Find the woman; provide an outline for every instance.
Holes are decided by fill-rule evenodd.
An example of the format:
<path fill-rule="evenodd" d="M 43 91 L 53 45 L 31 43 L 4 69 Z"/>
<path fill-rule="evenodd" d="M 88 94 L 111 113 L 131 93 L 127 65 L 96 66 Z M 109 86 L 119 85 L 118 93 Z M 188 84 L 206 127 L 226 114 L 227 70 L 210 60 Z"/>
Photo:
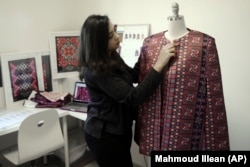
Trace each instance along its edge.
<path fill-rule="evenodd" d="M 82 27 L 80 37 L 79 60 L 80 74 L 79 76 L 81 80 L 85 79 L 91 101 L 88 106 L 87 117 L 84 127 L 86 141 L 96 160 L 100 167 L 133 167 L 130 151 L 132 136 L 132 126 L 133 118 L 136 113 L 137 106 L 147 98 L 155 89 L 158 85 L 162 77 L 161 72 L 171 57 L 175 55 L 175 50 L 173 44 L 167 45 L 161 52 L 157 61 L 148 75 L 142 83 L 136 87 L 133 87 L 133 83 L 137 82 L 138 78 L 138 74 L 139 64 L 137 63 L 133 69 L 127 66 L 116 51 L 119 47 L 120 41 L 119 36 L 115 31 L 114 25 L 111 22 L 107 16 L 92 15 L 87 18 Z"/>

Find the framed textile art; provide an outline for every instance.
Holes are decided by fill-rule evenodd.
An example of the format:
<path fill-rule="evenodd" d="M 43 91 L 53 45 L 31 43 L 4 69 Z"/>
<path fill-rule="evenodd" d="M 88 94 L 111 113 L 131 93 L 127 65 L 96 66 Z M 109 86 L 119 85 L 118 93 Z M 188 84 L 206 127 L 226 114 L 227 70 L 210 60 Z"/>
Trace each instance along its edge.
<path fill-rule="evenodd" d="M 50 49 L 51 55 L 50 60 L 51 58 L 52 75 L 53 79 L 65 78 L 74 76 L 78 76 L 78 65 L 77 54 L 79 42 L 79 34 L 81 33 L 74 31 L 70 32 L 55 32 L 51 33 L 50 38 Z"/>
<path fill-rule="evenodd" d="M 50 53 L 49 51 L 45 51 L 41 53 L 42 63 L 43 78 L 44 84 L 44 90 L 48 92 L 53 91 L 58 91 L 58 82 L 57 80 L 53 80 L 52 78 L 52 74 L 50 58 Z"/>
<path fill-rule="evenodd" d="M 53 91 L 52 81 L 51 72 L 50 57 L 50 53 L 48 52 L 43 52 L 41 56 L 43 57 L 41 57 L 42 59 L 42 66 L 43 74 L 44 86 L 44 90 L 49 92 L 52 91 Z"/>
<path fill-rule="evenodd" d="M 41 52 L 29 52 L 25 53 L 12 53 L 2 54 L 1 57 L 3 75 L 2 76 L 6 102 L 6 107 L 11 107 L 17 105 L 22 105 L 25 99 L 27 99 L 32 91 L 44 90 L 44 86 L 42 66 Z"/>

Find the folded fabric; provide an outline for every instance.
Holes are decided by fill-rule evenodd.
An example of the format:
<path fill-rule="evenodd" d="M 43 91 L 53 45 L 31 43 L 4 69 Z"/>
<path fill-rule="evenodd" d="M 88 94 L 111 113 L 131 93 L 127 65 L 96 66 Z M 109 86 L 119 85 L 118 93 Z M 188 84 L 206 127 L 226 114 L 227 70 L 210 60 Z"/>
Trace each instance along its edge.
<path fill-rule="evenodd" d="M 60 100 L 64 100 L 65 96 L 66 98 L 69 93 L 62 93 L 52 92 L 48 92 L 44 91 L 46 92 L 40 92 L 40 94 L 50 101 L 52 102 L 56 102 Z"/>
<path fill-rule="evenodd" d="M 44 92 L 37 92 L 35 95 L 35 97 L 32 97 L 30 100 L 37 103 L 36 108 L 57 108 L 63 106 L 65 104 L 69 103 L 71 101 L 72 95 L 69 93 L 62 93 Z"/>

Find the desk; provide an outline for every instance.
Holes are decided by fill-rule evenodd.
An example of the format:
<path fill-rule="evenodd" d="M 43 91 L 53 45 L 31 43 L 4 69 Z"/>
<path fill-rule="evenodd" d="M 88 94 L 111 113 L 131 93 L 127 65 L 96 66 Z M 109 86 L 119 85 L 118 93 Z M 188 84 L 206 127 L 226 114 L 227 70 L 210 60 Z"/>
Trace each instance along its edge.
<path fill-rule="evenodd" d="M 85 113 L 80 113 L 69 111 L 58 109 L 54 108 L 58 111 L 59 116 L 62 120 L 62 125 L 64 140 L 65 144 L 64 142 L 65 161 L 65 167 L 69 167 L 70 166 L 69 161 L 69 154 L 68 141 L 67 122 L 66 116 L 71 116 L 84 121 L 85 119 L 86 121 L 87 114 Z M 6 114 L 8 114 L 12 112 L 22 111 L 37 112 L 42 111 L 48 109 L 46 108 L 30 108 L 22 106 L 22 107 L 15 108 L 5 109 L 0 110 L 0 117 Z M 5 128 L 0 129 L 0 137 L 4 135 L 5 135 L 18 131 L 21 123 L 21 121 Z"/>

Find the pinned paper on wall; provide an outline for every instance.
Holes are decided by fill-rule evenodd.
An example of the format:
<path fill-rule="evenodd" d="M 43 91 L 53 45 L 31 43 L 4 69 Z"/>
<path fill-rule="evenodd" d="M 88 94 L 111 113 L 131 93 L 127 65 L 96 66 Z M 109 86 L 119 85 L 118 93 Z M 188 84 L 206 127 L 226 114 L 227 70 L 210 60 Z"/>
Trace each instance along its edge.
<path fill-rule="evenodd" d="M 149 24 L 129 25 L 121 25 L 117 24 L 116 27 L 116 31 L 119 35 L 121 40 L 120 47 L 118 50 L 118 51 L 125 62 L 131 67 L 133 67 L 135 63 L 136 63 L 138 59 L 140 54 L 141 48 L 143 44 L 144 39 L 149 35 L 149 30 L 150 26 Z"/>

